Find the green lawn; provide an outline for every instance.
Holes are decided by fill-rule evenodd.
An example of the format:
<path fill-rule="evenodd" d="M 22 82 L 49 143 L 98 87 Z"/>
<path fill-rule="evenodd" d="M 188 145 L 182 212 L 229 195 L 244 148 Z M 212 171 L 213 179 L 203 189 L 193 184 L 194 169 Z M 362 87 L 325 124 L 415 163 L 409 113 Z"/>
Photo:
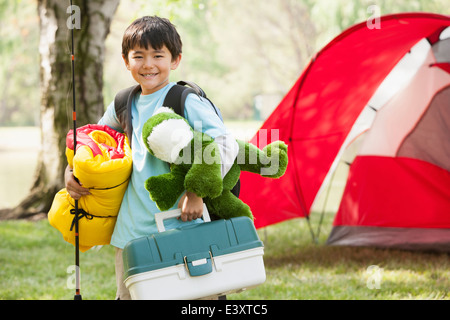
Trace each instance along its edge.
<path fill-rule="evenodd" d="M 265 244 L 265 262 L 267 278 L 266 282 L 258 287 L 238 294 L 229 295 L 228 299 L 268 300 L 315 299 L 450 299 L 450 260 L 447 254 L 422 253 L 364 248 L 330 247 L 323 244 L 327 232 L 323 232 L 318 244 L 313 245 L 305 219 L 294 219 L 258 231 Z M 73 246 L 64 242 L 58 231 L 50 226 L 46 220 L 36 221 L 0 221 L 0 299 L 73 299 L 74 290 L 69 287 L 74 273 L 67 269 L 74 264 L 74 251 Z M 114 263 L 114 249 L 110 246 L 105 246 L 97 251 L 92 249 L 81 254 L 82 293 L 83 299 L 90 300 L 114 299 L 115 290 Z M 371 276 L 367 270 L 372 264 L 382 269 L 379 288 L 369 289 Z M 325 220 L 325 229 L 329 228 L 331 217 L 327 216 Z"/>

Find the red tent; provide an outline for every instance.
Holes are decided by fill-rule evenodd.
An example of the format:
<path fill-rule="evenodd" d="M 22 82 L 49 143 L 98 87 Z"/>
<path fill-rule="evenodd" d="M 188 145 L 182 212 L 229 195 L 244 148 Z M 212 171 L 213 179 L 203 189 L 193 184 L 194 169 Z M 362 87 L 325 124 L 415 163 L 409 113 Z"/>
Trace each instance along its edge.
<path fill-rule="evenodd" d="M 432 43 L 438 41 L 440 32 L 450 25 L 450 17 L 427 13 L 404 13 L 380 17 L 380 29 L 369 29 L 365 22 L 356 25 L 343 32 L 315 55 L 298 80 L 251 141 L 261 147 L 278 138 L 289 145 L 289 164 L 285 176 L 278 180 L 266 179 L 250 173 L 242 173 L 241 199 L 251 207 L 255 217 L 255 224 L 258 228 L 289 219 L 309 216 L 312 205 L 356 121 L 384 79 L 412 47 L 425 37 Z M 450 177 L 448 169 L 431 164 L 436 171 L 423 173 L 428 179 L 415 182 L 427 185 L 421 189 L 414 189 L 413 185 L 406 189 L 385 188 L 390 185 L 388 176 L 372 189 L 376 197 L 361 203 L 358 191 L 346 189 L 347 193 L 353 193 L 353 198 L 344 203 L 350 210 L 340 208 L 354 213 L 371 207 L 376 203 L 377 209 L 383 211 L 392 204 L 382 200 L 391 192 L 410 198 L 423 196 L 424 188 L 429 193 L 439 193 L 442 201 L 437 204 L 424 198 L 419 210 L 414 204 L 398 200 L 391 211 L 402 211 L 397 224 L 388 221 L 385 227 L 410 227 L 444 229 L 448 245 L 450 241 Z M 397 172 L 400 179 L 412 179 L 416 175 L 411 173 L 417 168 L 417 160 L 412 158 L 402 159 L 389 168 L 390 173 Z M 357 163 L 362 161 L 356 158 L 350 176 L 364 176 L 367 182 L 378 177 L 383 170 L 373 170 L 373 164 L 367 163 L 365 168 Z M 421 224 L 424 207 L 443 217 L 434 224 Z M 386 217 L 375 215 L 372 221 L 351 222 L 361 226 L 381 226 Z M 339 214 L 335 225 L 349 223 Z M 439 70 L 445 73 L 446 64 L 441 64 Z M 256 192 L 247 186 L 258 186 Z M 386 166 L 382 164 L 383 158 L 377 165 Z"/>

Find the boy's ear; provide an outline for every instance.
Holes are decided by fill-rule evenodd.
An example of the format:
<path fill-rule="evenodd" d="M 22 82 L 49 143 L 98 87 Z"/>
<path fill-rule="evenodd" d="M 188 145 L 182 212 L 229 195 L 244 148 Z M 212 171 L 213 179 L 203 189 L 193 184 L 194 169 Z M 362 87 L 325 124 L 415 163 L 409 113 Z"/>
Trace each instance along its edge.
<path fill-rule="evenodd" d="M 172 59 L 171 66 L 171 70 L 176 70 L 179 65 L 181 61 L 182 56 L 180 53 L 177 58 L 173 60 Z"/>
<path fill-rule="evenodd" d="M 124 61 L 125 65 L 128 70 L 130 69 L 129 64 L 128 57 L 123 54 L 122 53 L 122 57 Z"/>

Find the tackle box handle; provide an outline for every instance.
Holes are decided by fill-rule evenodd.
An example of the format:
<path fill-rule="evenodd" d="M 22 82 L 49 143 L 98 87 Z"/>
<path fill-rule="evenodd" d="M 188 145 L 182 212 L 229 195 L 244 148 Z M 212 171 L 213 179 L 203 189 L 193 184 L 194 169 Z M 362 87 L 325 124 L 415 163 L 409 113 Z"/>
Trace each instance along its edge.
<path fill-rule="evenodd" d="M 172 218 L 176 218 L 181 216 L 181 209 L 175 209 L 173 210 L 161 212 L 155 214 L 155 220 L 158 231 L 159 232 L 164 232 L 165 230 L 164 224 L 164 220 Z M 203 204 L 203 217 L 204 222 L 211 222 L 210 218 L 209 213 L 205 204 Z"/>

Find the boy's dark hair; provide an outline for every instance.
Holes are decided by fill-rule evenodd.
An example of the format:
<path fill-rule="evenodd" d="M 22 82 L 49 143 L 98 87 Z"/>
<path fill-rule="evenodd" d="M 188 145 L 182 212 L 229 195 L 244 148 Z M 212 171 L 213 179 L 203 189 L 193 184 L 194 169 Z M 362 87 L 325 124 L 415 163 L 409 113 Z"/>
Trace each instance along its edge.
<path fill-rule="evenodd" d="M 172 56 L 172 60 L 176 59 L 182 52 L 182 41 L 175 27 L 168 19 L 155 16 L 145 16 L 135 20 L 135 21 L 125 30 L 122 43 L 122 53 L 127 60 L 129 51 L 137 47 L 144 47 L 146 50 L 150 46 L 157 50 L 161 49 L 165 44 Z"/>

